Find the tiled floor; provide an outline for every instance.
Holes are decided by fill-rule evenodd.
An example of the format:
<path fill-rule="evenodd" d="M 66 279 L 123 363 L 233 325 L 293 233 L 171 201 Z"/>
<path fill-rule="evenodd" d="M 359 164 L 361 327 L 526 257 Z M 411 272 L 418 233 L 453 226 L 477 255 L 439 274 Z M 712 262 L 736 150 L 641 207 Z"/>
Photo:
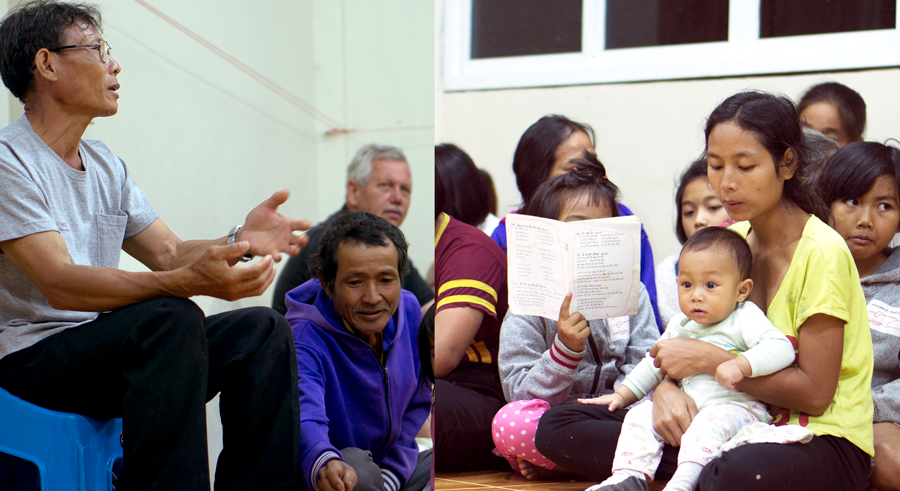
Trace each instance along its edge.
<path fill-rule="evenodd" d="M 482 471 L 480 472 L 454 473 L 443 473 L 435 475 L 435 489 L 443 491 L 582 491 L 594 483 L 590 482 L 548 481 L 529 481 L 520 475 L 512 472 Z"/>

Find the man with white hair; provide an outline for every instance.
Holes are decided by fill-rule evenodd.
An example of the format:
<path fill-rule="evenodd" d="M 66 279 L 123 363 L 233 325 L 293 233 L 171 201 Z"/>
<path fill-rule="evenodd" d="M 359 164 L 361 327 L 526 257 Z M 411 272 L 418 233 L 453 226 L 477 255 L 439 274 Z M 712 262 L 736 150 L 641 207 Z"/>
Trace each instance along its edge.
<path fill-rule="evenodd" d="M 367 144 L 360 148 L 347 168 L 346 203 L 341 209 L 308 231 L 309 244 L 301 250 L 299 255 L 289 260 L 277 280 L 273 297 L 272 308 L 282 314 L 286 313 L 285 296 L 287 292 L 311 279 L 309 268 L 311 255 L 317 250 L 320 239 L 327 225 L 342 215 L 352 212 L 367 212 L 381 217 L 397 227 L 401 226 L 409 207 L 412 184 L 407 158 L 399 148 L 385 145 Z M 434 299 L 434 291 L 425 282 L 410 261 L 408 273 L 402 278 L 402 288 L 413 293 L 421 306 Z"/>

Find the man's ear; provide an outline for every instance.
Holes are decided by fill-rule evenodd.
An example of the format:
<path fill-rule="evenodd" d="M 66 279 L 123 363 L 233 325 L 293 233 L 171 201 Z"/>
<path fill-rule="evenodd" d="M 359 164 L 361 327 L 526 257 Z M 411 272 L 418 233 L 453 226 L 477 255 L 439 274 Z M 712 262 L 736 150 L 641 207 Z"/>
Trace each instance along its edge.
<path fill-rule="evenodd" d="M 329 298 L 333 298 L 332 294 L 329 288 L 328 284 L 323 278 L 319 277 L 317 277 L 320 283 L 323 290 Z"/>
<path fill-rule="evenodd" d="M 41 48 L 36 54 L 34 60 L 35 69 L 34 70 L 34 74 L 35 78 L 40 77 L 52 81 L 58 81 L 58 74 L 50 52 L 45 48 Z"/>
<path fill-rule="evenodd" d="M 798 161 L 795 157 L 791 148 L 787 148 L 778 166 L 779 173 L 785 181 L 790 180 L 794 175 L 797 169 Z"/>
<path fill-rule="evenodd" d="M 346 186 L 346 203 L 348 207 L 352 211 L 358 209 L 359 204 L 358 195 L 359 190 L 361 186 L 354 180 L 348 180 Z"/>
<path fill-rule="evenodd" d="M 748 278 L 742 281 L 741 281 L 738 287 L 738 294 L 737 301 L 742 302 L 746 300 L 753 288 L 753 283 L 752 279 Z"/>

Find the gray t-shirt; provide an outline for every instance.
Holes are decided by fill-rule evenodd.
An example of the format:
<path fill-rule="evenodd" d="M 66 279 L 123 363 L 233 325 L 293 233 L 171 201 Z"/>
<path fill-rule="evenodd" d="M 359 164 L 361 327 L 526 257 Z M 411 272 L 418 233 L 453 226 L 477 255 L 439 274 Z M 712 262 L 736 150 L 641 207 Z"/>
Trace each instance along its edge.
<path fill-rule="evenodd" d="M 158 216 L 132 178 L 122 160 L 111 152 L 102 142 L 82 139 L 78 148 L 86 170 L 78 171 L 70 167 L 37 136 L 26 117 L 22 117 L 0 131 L 0 242 L 46 231 L 57 231 L 65 241 L 72 264 L 117 268 L 123 240 L 140 232 L 152 223 Z M 0 358 L 34 344 L 40 340 L 62 330 L 97 319 L 98 313 L 57 310 L 52 307 L 30 279 L 0 251 Z"/>

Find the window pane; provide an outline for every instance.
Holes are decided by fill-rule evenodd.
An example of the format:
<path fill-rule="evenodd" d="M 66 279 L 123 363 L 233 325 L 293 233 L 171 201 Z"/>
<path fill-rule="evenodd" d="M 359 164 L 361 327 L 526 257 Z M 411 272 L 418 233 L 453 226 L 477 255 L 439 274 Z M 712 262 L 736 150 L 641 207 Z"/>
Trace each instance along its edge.
<path fill-rule="evenodd" d="M 606 49 L 610 49 L 727 41 L 729 0 L 606 0 Z"/>
<path fill-rule="evenodd" d="M 582 17 L 582 0 L 555 0 L 551 2 L 544 0 L 473 0 L 472 11 L 472 32 L 471 59 L 558 53 L 581 52 Z"/>
<path fill-rule="evenodd" d="M 896 0 L 761 0 L 761 14 L 760 37 L 764 38 L 883 29 L 895 29 Z"/>

